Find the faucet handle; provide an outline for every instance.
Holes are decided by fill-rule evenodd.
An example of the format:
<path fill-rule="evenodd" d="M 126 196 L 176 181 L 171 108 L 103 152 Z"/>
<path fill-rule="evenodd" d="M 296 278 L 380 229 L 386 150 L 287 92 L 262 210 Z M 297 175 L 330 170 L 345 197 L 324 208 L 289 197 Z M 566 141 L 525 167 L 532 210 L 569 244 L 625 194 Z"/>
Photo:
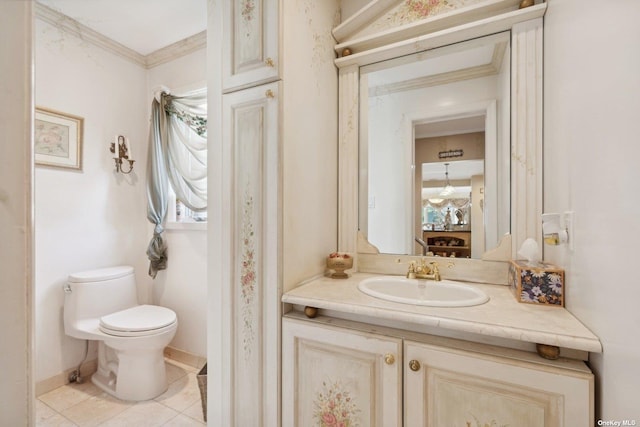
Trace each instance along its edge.
<path fill-rule="evenodd" d="M 441 278 L 437 262 L 432 262 L 430 263 L 431 267 L 431 274 L 435 275 L 434 276 L 434 280 L 439 281 L 441 281 Z"/>
<path fill-rule="evenodd" d="M 416 262 L 414 261 L 410 261 L 408 271 L 406 277 L 409 279 L 415 279 L 416 277 Z"/>

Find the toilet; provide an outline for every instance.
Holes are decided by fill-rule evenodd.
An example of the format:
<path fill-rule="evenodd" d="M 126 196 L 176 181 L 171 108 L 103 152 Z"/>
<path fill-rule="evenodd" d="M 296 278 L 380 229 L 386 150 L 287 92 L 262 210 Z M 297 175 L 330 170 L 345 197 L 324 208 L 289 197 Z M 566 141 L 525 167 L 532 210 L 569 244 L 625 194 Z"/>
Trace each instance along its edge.
<path fill-rule="evenodd" d="M 165 307 L 138 304 L 134 269 L 130 266 L 119 266 L 70 274 L 65 288 L 64 313 L 64 326 L 66 335 L 80 339 L 98 341 L 98 370 L 92 377 L 92 382 L 101 389 L 119 399 L 129 401 L 141 401 L 155 398 L 167 390 L 166 371 L 164 357 L 164 348 L 170 343 L 176 332 L 178 322 L 175 312 Z"/>

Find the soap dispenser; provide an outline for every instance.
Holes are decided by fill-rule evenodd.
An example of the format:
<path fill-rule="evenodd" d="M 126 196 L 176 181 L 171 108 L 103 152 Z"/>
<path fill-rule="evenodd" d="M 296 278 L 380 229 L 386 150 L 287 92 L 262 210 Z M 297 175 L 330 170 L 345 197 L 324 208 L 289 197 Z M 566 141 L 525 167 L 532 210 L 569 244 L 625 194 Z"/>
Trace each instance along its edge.
<path fill-rule="evenodd" d="M 557 245 L 567 243 L 569 239 L 567 229 L 561 226 L 561 214 L 557 213 L 546 213 L 542 215 L 543 240 L 546 244 L 553 245 Z"/>

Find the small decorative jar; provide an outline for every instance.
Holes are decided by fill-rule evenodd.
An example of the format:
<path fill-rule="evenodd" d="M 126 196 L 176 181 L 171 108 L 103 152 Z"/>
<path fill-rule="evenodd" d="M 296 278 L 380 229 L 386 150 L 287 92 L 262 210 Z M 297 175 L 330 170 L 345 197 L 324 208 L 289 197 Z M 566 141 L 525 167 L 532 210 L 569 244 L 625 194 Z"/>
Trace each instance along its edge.
<path fill-rule="evenodd" d="M 343 253 L 333 252 L 327 257 L 326 264 L 327 268 L 335 272 L 330 276 L 333 278 L 337 278 L 341 279 L 348 278 L 348 274 L 345 273 L 345 271 L 353 267 L 353 257 L 347 253 Z"/>

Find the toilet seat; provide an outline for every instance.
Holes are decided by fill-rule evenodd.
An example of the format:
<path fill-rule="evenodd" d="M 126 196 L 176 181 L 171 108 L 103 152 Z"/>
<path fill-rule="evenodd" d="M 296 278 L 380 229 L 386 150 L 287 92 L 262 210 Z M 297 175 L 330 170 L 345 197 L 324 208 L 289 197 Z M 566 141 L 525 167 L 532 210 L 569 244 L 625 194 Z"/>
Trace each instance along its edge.
<path fill-rule="evenodd" d="M 99 328 L 101 332 L 112 336 L 131 337 L 159 334 L 175 326 L 177 320 L 175 312 L 167 308 L 153 305 L 139 305 L 104 316 L 100 318 Z"/>

